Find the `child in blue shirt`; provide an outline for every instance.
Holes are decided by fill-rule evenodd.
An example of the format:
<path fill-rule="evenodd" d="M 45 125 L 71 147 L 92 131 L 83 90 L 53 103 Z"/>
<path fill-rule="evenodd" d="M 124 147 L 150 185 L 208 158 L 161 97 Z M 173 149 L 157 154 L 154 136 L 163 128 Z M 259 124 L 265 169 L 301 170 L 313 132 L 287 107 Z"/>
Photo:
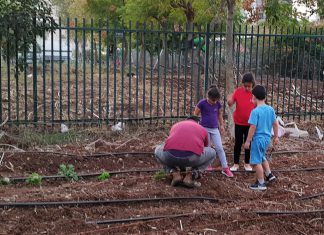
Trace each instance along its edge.
<path fill-rule="evenodd" d="M 253 88 L 252 92 L 253 96 L 253 101 L 256 106 L 256 108 L 252 111 L 248 122 L 250 125 L 249 133 L 246 141 L 244 145 L 244 149 L 249 149 L 251 145 L 251 156 L 250 163 L 254 168 L 256 172 L 257 179 L 256 183 L 249 186 L 250 189 L 260 191 L 267 189 L 264 178 L 264 172 L 268 182 L 275 180 L 276 178 L 271 172 L 269 164 L 265 156 L 271 141 L 271 132 L 272 126 L 274 131 L 274 144 L 278 144 L 279 141 L 278 136 L 278 122 L 276 121 L 276 117 L 274 109 L 272 107 L 265 104 L 266 94 L 265 87 L 258 85 Z"/>

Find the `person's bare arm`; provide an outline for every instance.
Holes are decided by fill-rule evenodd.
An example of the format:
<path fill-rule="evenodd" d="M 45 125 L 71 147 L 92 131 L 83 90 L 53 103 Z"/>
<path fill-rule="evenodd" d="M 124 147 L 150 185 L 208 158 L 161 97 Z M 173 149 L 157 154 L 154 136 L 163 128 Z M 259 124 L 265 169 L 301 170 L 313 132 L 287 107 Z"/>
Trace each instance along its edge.
<path fill-rule="evenodd" d="M 199 116 L 201 112 L 201 110 L 196 106 L 194 111 L 194 115 L 197 116 Z"/>
<path fill-rule="evenodd" d="M 246 149 L 249 149 L 250 148 L 250 144 L 254 135 L 256 128 L 256 126 L 254 125 L 250 125 L 248 136 L 244 145 L 245 150 Z"/>
<path fill-rule="evenodd" d="M 224 134 L 225 132 L 224 124 L 223 115 L 223 108 L 220 108 L 218 113 L 219 127 L 221 134 Z"/>
<path fill-rule="evenodd" d="M 227 103 L 229 107 L 233 106 L 235 102 L 235 100 L 233 98 L 233 93 L 232 95 L 228 95 L 227 98 Z"/>
<path fill-rule="evenodd" d="M 278 138 L 279 125 L 277 119 L 274 123 L 273 121 L 273 125 L 272 125 L 274 133 L 274 143 L 275 145 L 279 143 L 279 136 Z"/>

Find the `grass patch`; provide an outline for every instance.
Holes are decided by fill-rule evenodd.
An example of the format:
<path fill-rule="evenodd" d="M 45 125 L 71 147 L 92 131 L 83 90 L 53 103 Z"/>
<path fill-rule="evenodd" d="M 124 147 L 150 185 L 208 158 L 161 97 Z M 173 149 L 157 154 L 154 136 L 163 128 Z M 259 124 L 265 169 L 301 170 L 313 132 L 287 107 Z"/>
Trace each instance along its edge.
<path fill-rule="evenodd" d="M 41 133 L 39 132 L 35 132 L 31 130 L 26 130 L 23 134 L 22 138 L 24 143 L 28 145 L 36 146 L 57 145 L 73 143 L 77 142 L 83 139 L 85 133 L 79 130 L 75 130 L 71 129 L 70 131 L 65 133 L 57 132 L 45 132 Z"/>

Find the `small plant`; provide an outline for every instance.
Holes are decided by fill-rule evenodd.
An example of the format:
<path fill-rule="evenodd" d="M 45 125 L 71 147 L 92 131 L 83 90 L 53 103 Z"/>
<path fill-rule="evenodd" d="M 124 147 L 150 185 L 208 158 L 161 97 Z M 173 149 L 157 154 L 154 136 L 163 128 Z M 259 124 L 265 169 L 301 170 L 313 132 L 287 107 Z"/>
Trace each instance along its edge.
<path fill-rule="evenodd" d="M 110 177 L 110 176 L 109 172 L 105 171 L 103 171 L 99 177 L 98 175 L 98 179 L 101 181 L 104 181 L 109 179 Z"/>
<path fill-rule="evenodd" d="M 35 172 L 31 174 L 26 180 L 27 183 L 31 185 L 37 186 L 41 184 L 42 178 L 38 173 Z"/>
<path fill-rule="evenodd" d="M 63 176 L 67 179 L 75 181 L 79 180 L 78 179 L 78 178 L 77 174 L 74 169 L 74 166 L 70 164 L 66 166 L 65 164 L 61 164 L 59 167 L 58 174 Z"/>
<path fill-rule="evenodd" d="M 6 185 L 10 184 L 10 179 L 7 177 L 2 177 L 4 178 L 0 178 L 0 185 Z"/>
<path fill-rule="evenodd" d="M 155 180 L 161 180 L 166 178 L 166 173 L 163 171 L 159 171 L 155 173 L 153 177 L 154 177 Z"/>

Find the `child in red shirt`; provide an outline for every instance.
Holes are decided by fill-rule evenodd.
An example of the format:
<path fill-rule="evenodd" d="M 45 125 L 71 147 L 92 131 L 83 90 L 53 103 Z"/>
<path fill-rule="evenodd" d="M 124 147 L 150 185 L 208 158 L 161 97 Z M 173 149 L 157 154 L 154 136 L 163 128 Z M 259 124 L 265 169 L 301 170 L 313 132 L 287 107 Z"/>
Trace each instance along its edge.
<path fill-rule="evenodd" d="M 255 85 L 255 81 L 252 73 L 245 73 L 242 79 L 242 86 L 238 88 L 234 91 L 232 95 L 228 96 L 227 102 L 230 107 L 236 103 L 236 109 L 233 115 L 234 119 L 235 127 L 235 135 L 234 158 L 234 165 L 229 169 L 232 171 L 237 171 L 239 168 L 240 153 L 242 148 L 243 143 L 246 141 L 248 134 L 249 130 L 249 126 L 250 126 L 248 122 L 251 112 L 254 108 L 254 104 L 252 100 L 252 90 Z M 245 148 L 245 162 L 244 167 L 246 171 L 252 171 L 252 168 L 249 163 L 250 161 L 250 150 Z"/>

